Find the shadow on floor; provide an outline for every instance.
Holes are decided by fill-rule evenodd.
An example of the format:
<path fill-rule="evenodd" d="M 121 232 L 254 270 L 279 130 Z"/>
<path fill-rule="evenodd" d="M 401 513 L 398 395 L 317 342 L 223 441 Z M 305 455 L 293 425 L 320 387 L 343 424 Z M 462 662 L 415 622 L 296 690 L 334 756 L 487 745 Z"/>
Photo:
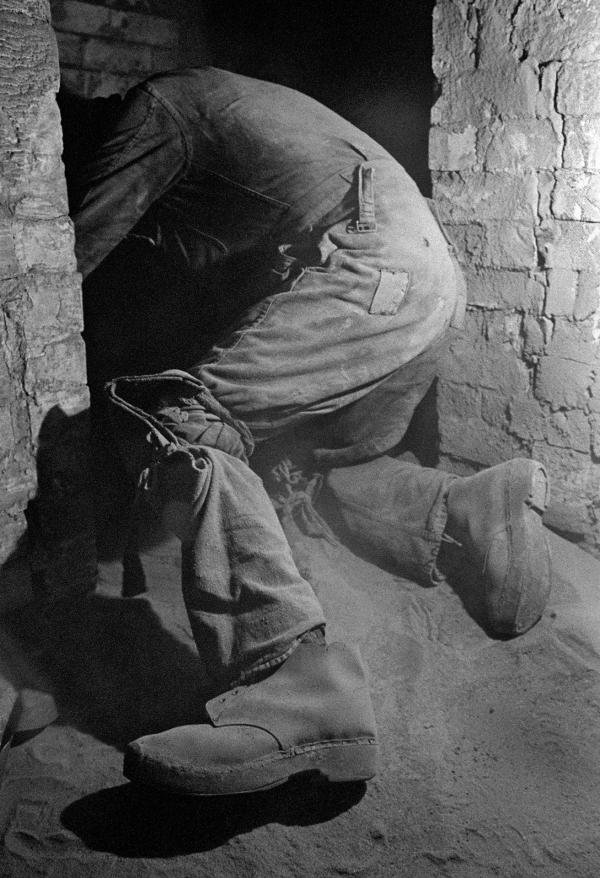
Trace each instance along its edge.
<path fill-rule="evenodd" d="M 120 749 L 129 741 L 139 736 L 203 718 L 202 667 L 190 641 L 190 648 L 186 644 L 187 633 L 182 632 L 182 642 L 164 628 L 152 607 L 145 599 L 120 599 L 91 594 L 74 601 L 65 602 L 44 608 L 29 607 L 9 622 L 11 631 L 29 654 L 35 654 L 58 704 L 60 715 L 59 722 L 70 725 Z"/>
<path fill-rule="evenodd" d="M 356 805 L 365 794 L 365 783 L 333 784 L 313 782 L 302 776 L 274 789 L 240 796 L 204 797 L 193 798 L 169 795 L 127 784 L 99 791 L 75 801 L 64 810 L 61 816 L 63 825 L 82 839 L 88 848 L 127 857 L 167 857 L 215 849 L 234 837 L 271 823 L 289 826 L 307 826 L 328 821 Z"/>

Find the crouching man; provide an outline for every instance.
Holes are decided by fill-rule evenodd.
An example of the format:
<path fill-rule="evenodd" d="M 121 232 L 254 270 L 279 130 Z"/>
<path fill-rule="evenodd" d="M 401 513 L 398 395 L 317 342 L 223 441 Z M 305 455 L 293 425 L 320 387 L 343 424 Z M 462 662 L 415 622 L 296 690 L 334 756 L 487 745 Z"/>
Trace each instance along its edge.
<path fill-rule="evenodd" d="M 366 780 L 376 773 L 376 728 L 362 661 L 355 646 L 326 642 L 324 614 L 310 584 L 299 574 L 272 504 L 248 462 L 254 448 L 283 433 L 297 431 L 311 436 L 313 458 L 322 470 L 350 531 L 392 558 L 399 573 L 426 584 L 443 576 L 444 545 L 452 543 L 477 568 L 490 629 L 508 635 L 520 634 L 540 619 L 550 588 L 550 554 L 540 519 L 549 495 L 545 468 L 531 460 L 512 460 L 465 479 L 386 456 L 402 439 L 415 408 L 435 377 L 449 327 L 461 319 L 461 277 L 440 229 L 418 189 L 399 164 L 372 139 L 312 99 L 289 89 L 209 67 L 158 75 L 133 89 L 112 113 L 101 144 L 82 172 L 72 208 L 79 268 L 86 277 L 136 226 L 211 292 L 197 300 L 208 320 L 212 308 L 230 307 L 229 329 L 200 354 L 192 350 L 175 369 L 157 374 L 115 378 L 108 386 L 119 443 L 140 492 L 182 542 L 182 591 L 194 638 L 215 695 L 205 706 L 209 721 L 142 737 L 128 746 L 124 773 L 133 780 L 189 794 L 229 794 L 268 788 L 302 772 L 317 770 L 332 781 Z M 246 266 L 228 274 L 227 265 Z"/>

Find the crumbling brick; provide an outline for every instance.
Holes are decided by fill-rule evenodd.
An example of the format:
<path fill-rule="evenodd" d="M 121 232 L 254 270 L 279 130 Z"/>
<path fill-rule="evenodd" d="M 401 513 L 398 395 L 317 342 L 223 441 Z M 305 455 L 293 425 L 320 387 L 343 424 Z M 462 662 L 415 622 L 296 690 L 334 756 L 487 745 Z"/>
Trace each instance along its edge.
<path fill-rule="evenodd" d="M 592 365 L 598 361 L 600 351 L 595 333 L 595 326 L 593 321 L 576 322 L 563 318 L 558 318 L 555 322 L 552 338 L 547 347 L 548 354 L 581 363 Z"/>
<path fill-rule="evenodd" d="M 504 269 L 517 269 L 532 271 L 537 266 L 537 251 L 533 228 L 527 222 L 512 222 L 508 220 L 503 220 L 446 226 L 448 235 L 457 247 L 461 257 L 459 261 L 463 262 L 467 265 Z"/>
<path fill-rule="evenodd" d="M 30 598 L 32 593 L 22 541 L 27 527 L 24 511 L 40 487 L 40 435 L 52 410 L 59 410 L 66 397 L 77 399 L 80 410 L 88 405 L 81 323 L 80 287 L 74 258 L 72 227 L 67 215 L 66 187 L 60 158 L 62 142 L 55 92 L 58 85 L 58 56 L 46 1 L 22 3 L 11 0 L 0 0 L 0 27 L 8 54 L 0 68 L 1 133 L 0 138 L 0 303 L 3 310 L 3 333 L 0 348 L 0 593 L 0 612 Z M 69 556 L 69 588 L 91 588 L 94 557 L 92 524 L 84 525 L 87 496 L 82 490 L 71 498 L 81 513 L 72 533 L 87 550 L 79 557 Z M 46 555 L 49 570 L 58 557 L 65 568 L 65 546 L 47 544 Z M 48 520 L 65 517 L 50 493 L 47 498 Z M 84 455 L 86 445 L 83 431 L 79 438 L 80 455 Z M 82 466 L 70 473 L 71 480 L 81 479 Z"/>
<path fill-rule="evenodd" d="M 439 78 L 447 73 L 460 72 L 474 68 L 476 55 L 475 44 L 476 34 L 471 25 L 473 18 L 473 10 L 469 11 L 469 6 L 465 4 L 458 4 L 449 0 L 440 0 L 435 7 L 433 15 L 433 38 L 435 47 L 433 65 L 434 72 Z"/>
<path fill-rule="evenodd" d="M 538 228 L 538 245 L 546 266 L 550 268 L 558 268 L 578 270 L 600 270 L 600 225 L 593 223 L 558 220 L 552 223 L 546 222 Z"/>
<path fill-rule="evenodd" d="M 537 210 L 537 178 L 534 173 L 476 172 L 465 175 L 453 173 L 441 172 L 433 174 L 434 194 L 438 214 L 444 223 L 456 223 L 481 222 L 485 220 L 524 220 L 530 225 Z"/>
<path fill-rule="evenodd" d="M 497 125 L 484 128 L 479 139 L 484 167 L 489 170 L 505 170 L 522 175 L 524 169 L 531 168 L 540 169 L 560 167 L 562 151 L 562 135 L 550 119 L 508 119 Z"/>
<path fill-rule="evenodd" d="M 575 118 L 566 117 L 565 122 L 565 139 L 564 162 L 565 168 L 579 168 L 591 170 L 600 170 L 600 116 L 591 116 Z"/>
<path fill-rule="evenodd" d="M 554 410 L 562 409 L 585 408 L 588 397 L 587 393 L 591 378 L 591 371 L 589 366 L 582 363 L 556 356 L 546 356 L 540 362 L 537 374 L 535 393 L 538 399 L 548 402 Z"/>
<path fill-rule="evenodd" d="M 449 130 L 438 127 L 433 127 L 430 132 L 429 142 L 430 164 L 431 169 L 460 170 L 473 167 L 477 161 L 476 150 L 476 128 L 469 124 L 465 129 Z"/>
<path fill-rule="evenodd" d="M 434 65 L 442 90 L 432 114 L 436 143 L 444 145 L 446 135 L 477 128 L 476 159 L 455 162 L 449 150 L 437 149 L 432 163 L 434 188 L 441 214 L 464 269 L 470 306 L 477 308 L 478 316 L 468 315 L 465 341 L 454 346 L 447 365 L 453 386 L 451 407 L 447 405 L 448 384 L 442 381 L 438 386 L 443 465 L 461 472 L 478 454 L 469 435 L 461 452 L 459 427 L 451 409 L 460 409 L 460 394 L 482 393 L 482 434 L 499 458 L 510 450 L 504 443 L 507 430 L 526 452 L 549 463 L 555 494 L 572 519 L 578 518 L 588 544 L 600 552 L 600 468 L 596 420 L 590 433 L 589 414 L 600 415 L 600 189 L 600 92 L 598 88 L 600 40 L 596 6 L 588 0 L 463 3 L 441 0 L 436 4 Z M 501 401 L 506 394 L 509 421 L 504 418 Z M 513 176 L 511 195 L 503 175 Z"/>
<path fill-rule="evenodd" d="M 499 461 L 509 459 L 519 454 L 521 450 L 521 445 L 517 437 L 511 436 L 498 430 L 494 427 L 490 427 L 484 420 L 475 418 L 463 419 L 456 418 L 449 412 L 443 420 L 440 430 L 440 450 L 443 455 L 484 466 L 490 466 Z"/>
<path fill-rule="evenodd" d="M 589 453 L 591 440 L 589 418 L 583 411 L 574 410 L 572 411 L 559 411 L 549 414 L 545 421 L 545 437 L 548 444 L 562 448 L 567 448 Z"/>
<path fill-rule="evenodd" d="M 567 61 L 558 72 L 556 104 L 559 113 L 571 117 L 588 117 L 600 114 L 600 91 L 598 87 L 598 78 L 600 74 L 600 60 L 579 63 Z"/>
<path fill-rule="evenodd" d="M 464 338 L 458 340 L 451 345 L 441 372 L 446 379 L 457 384 L 495 390 L 509 399 L 522 393 L 526 393 L 529 388 L 529 373 L 525 364 L 514 356 L 514 352 L 510 344 L 497 340 L 491 341 L 481 336 L 466 334 Z"/>
<path fill-rule="evenodd" d="M 508 411 L 509 431 L 528 443 L 545 438 L 544 426 L 545 422 L 545 413 L 538 400 L 528 395 L 522 395 L 508 401 Z"/>
<path fill-rule="evenodd" d="M 600 273 L 589 271 L 581 271 L 579 274 L 579 280 L 575 304 L 573 314 L 576 320 L 584 320 L 588 318 L 597 318 L 600 314 Z M 593 339 L 597 342 L 597 336 Z"/>
<path fill-rule="evenodd" d="M 547 292 L 544 311 L 548 315 L 565 315 L 569 316 L 573 314 L 575 304 L 578 276 L 577 272 L 570 269 L 555 268 L 547 271 L 548 279 Z"/>
<path fill-rule="evenodd" d="M 529 63 L 519 64 L 511 55 L 501 54 L 493 66 L 466 72 L 459 75 L 447 77 L 444 84 L 444 91 L 434 106 L 432 112 L 432 123 L 438 125 L 461 123 L 473 124 L 477 127 L 489 121 L 492 116 L 499 115 L 505 118 L 527 118 L 535 116 L 536 102 L 538 91 L 538 78 L 534 67 Z"/>
<path fill-rule="evenodd" d="M 72 226 L 69 218 L 63 215 L 54 220 L 40 219 L 30 219 L 14 222 L 12 228 L 15 241 L 15 251 L 20 269 L 25 272 L 35 268 L 39 270 L 54 270 L 58 271 L 68 269 L 76 270 L 76 264 L 74 254 L 74 242 Z"/>
<path fill-rule="evenodd" d="M 541 282 L 530 277 L 522 271 L 475 267 L 470 265 L 464 265 L 463 270 L 467 287 L 469 303 L 475 305 L 491 309 L 504 309 L 535 310 L 543 295 L 544 288 Z"/>
<path fill-rule="evenodd" d="M 552 214 L 559 219 L 600 222 L 600 173 L 567 170 L 556 172 L 556 183 L 552 197 Z"/>

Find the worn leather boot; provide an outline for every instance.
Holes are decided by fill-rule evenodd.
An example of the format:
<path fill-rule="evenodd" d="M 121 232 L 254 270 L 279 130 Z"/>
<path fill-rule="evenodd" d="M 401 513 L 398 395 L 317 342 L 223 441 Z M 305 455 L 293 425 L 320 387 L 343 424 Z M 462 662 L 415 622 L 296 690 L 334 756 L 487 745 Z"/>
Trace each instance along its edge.
<path fill-rule="evenodd" d="M 290 657 L 270 676 L 257 683 L 236 688 L 209 701 L 206 706 L 210 724 L 183 726 L 161 733 L 140 738 L 129 745 L 125 755 L 124 773 L 131 780 L 181 793 L 193 795 L 222 795 L 257 791 L 282 784 L 293 775 L 315 771 L 332 782 L 365 781 L 376 773 L 376 727 L 363 664 L 357 649 L 340 643 L 326 644 L 301 642 Z"/>
<path fill-rule="evenodd" d="M 524 633 L 538 621 L 545 608 L 551 587 L 551 563 L 549 543 L 541 520 L 549 498 L 549 482 L 545 468 L 534 460 L 516 458 L 469 477 L 456 479 L 450 486 L 447 501 L 448 518 L 446 532 L 449 537 L 459 542 L 469 563 L 476 567 L 483 582 L 484 599 L 489 627 L 498 634 L 513 635 Z"/>

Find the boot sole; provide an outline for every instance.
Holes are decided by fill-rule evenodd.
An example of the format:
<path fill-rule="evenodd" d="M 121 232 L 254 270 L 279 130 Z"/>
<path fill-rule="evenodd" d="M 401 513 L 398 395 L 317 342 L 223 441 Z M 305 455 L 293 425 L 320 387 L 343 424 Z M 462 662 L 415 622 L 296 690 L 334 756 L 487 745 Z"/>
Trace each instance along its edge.
<path fill-rule="evenodd" d="M 494 629 L 497 633 L 512 636 L 524 633 L 539 621 L 547 603 L 551 584 L 550 548 L 542 523 L 542 516 L 549 501 L 549 480 L 545 468 L 539 463 L 522 458 L 510 462 L 505 482 L 504 495 L 506 526 L 499 537 L 507 540 L 509 557 L 502 588 L 497 594 L 488 595 L 488 602 Z M 495 548 L 493 540 L 486 554 L 484 574 Z"/>
<path fill-rule="evenodd" d="M 266 790 L 285 784 L 290 778 L 300 775 L 319 775 L 332 783 L 364 782 L 376 775 L 378 747 L 373 739 L 356 742 L 327 742 L 296 747 L 270 757 L 221 771 L 197 773 L 185 766 L 169 768 L 160 763 L 139 755 L 132 749 L 126 751 L 123 774 L 131 781 L 165 791 L 193 796 L 210 796 L 243 794 Z"/>

